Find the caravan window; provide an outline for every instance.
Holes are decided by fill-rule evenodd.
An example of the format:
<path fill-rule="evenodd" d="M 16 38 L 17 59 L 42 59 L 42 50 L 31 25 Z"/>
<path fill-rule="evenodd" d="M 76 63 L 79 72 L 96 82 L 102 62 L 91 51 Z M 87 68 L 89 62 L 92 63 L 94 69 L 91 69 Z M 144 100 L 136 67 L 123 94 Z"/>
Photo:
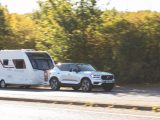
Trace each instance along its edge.
<path fill-rule="evenodd" d="M 9 60 L 8 59 L 4 59 L 3 61 L 3 65 L 8 65 L 9 64 Z"/>
<path fill-rule="evenodd" d="M 49 62 L 52 62 L 50 60 L 46 60 L 46 59 L 37 59 L 37 60 L 32 60 L 32 65 L 33 65 L 34 69 L 47 70 L 52 68 L 50 68 Z M 33 62 L 33 61 L 35 61 Z M 35 63 L 36 63 L 36 64 Z M 36 66 L 35 66 L 36 65 Z"/>
<path fill-rule="evenodd" d="M 17 70 L 18 69 L 25 69 L 26 68 L 25 61 L 22 59 L 14 59 L 13 62 Z"/>
<path fill-rule="evenodd" d="M 51 58 L 50 57 L 47 53 L 41 52 L 28 52 L 26 53 L 29 58 L 30 61 L 32 65 L 33 69 L 44 70 L 48 70 L 53 68 L 54 66 L 54 65 Z"/>

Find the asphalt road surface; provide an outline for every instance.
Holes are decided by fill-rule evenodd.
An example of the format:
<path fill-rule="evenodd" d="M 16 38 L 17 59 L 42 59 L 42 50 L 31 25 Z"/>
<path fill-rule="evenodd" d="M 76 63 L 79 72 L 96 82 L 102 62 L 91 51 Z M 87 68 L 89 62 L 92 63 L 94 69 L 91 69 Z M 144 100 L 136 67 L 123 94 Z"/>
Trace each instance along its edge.
<path fill-rule="evenodd" d="M 67 105 L 61 105 L 51 104 L 39 103 L 21 102 L 1 101 L 0 102 L 0 120 L 160 120 L 160 113 L 142 111 L 134 110 L 124 110 L 109 108 L 97 108 L 81 106 Z"/>
<path fill-rule="evenodd" d="M 110 92 L 105 92 L 102 90 L 95 90 L 92 92 L 88 93 L 84 93 L 81 91 L 74 91 L 70 88 L 63 88 L 59 91 L 53 91 L 48 88 L 38 88 L 24 89 L 20 89 L 16 87 L 17 88 L 12 88 L 0 89 L 0 97 L 13 97 L 18 98 L 39 99 L 51 100 L 66 101 L 78 101 L 83 102 L 81 101 L 97 103 L 120 104 L 129 104 L 143 106 L 149 106 L 153 107 L 156 106 L 160 106 L 160 88 L 153 89 L 149 88 L 145 89 L 139 88 L 135 88 L 117 87 Z"/>

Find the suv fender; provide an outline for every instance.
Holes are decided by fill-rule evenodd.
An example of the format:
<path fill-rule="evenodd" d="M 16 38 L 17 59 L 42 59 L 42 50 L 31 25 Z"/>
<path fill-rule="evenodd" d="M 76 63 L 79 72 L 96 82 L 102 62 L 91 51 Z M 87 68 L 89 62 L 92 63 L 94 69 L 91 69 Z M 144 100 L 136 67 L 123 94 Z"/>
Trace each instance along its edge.
<path fill-rule="evenodd" d="M 90 79 L 88 77 L 84 77 L 81 81 L 81 88 L 83 92 L 90 92 L 92 89 L 92 83 Z"/>
<path fill-rule="evenodd" d="M 55 78 L 56 79 L 60 82 L 58 78 L 56 76 L 52 76 L 49 80 L 49 84 L 51 80 L 51 79 Z"/>
<path fill-rule="evenodd" d="M 88 79 L 92 85 L 92 82 L 89 77 L 83 77 L 80 82 L 80 85 L 84 79 Z"/>

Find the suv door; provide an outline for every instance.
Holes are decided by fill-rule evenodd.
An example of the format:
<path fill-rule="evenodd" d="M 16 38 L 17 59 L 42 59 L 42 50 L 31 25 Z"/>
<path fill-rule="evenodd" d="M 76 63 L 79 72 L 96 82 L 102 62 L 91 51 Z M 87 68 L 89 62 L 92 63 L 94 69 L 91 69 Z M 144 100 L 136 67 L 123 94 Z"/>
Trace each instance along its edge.
<path fill-rule="evenodd" d="M 27 74 L 29 73 L 27 67 L 25 63 L 25 60 L 23 59 L 13 59 L 13 64 L 14 62 L 15 69 L 13 69 L 12 73 L 11 71 L 13 78 L 13 80 L 15 84 L 29 84 L 30 82 L 28 78 L 29 75 Z"/>
<path fill-rule="evenodd" d="M 80 83 L 81 77 L 79 73 L 78 74 L 79 69 L 77 65 L 75 64 L 71 64 L 70 67 L 70 77 L 72 84 L 76 84 Z"/>
<path fill-rule="evenodd" d="M 71 84 L 70 81 L 71 80 L 70 73 L 70 65 L 68 64 L 63 64 L 59 66 L 60 71 L 61 69 L 60 76 L 60 82 L 62 83 Z"/>

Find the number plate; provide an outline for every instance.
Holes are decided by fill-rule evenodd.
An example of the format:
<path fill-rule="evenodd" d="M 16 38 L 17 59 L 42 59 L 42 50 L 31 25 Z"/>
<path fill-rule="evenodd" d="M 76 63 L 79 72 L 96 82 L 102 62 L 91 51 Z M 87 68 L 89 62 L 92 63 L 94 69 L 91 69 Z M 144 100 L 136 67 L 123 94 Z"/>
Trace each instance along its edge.
<path fill-rule="evenodd" d="M 113 80 L 107 80 L 105 81 L 103 82 L 105 83 L 113 83 Z"/>

